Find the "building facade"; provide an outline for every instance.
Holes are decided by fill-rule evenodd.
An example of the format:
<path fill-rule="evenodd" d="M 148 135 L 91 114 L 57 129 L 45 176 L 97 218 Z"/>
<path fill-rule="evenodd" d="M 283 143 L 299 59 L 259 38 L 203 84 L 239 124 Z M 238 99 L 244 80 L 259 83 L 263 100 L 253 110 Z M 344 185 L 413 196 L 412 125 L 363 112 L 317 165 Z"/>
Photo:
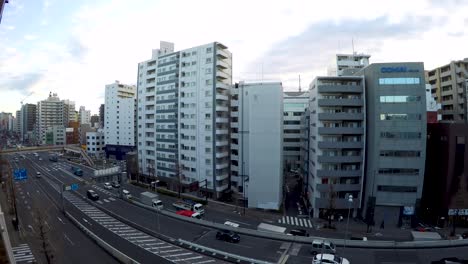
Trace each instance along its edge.
<path fill-rule="evenodd" d="M 247 207 L 278 210 L 282 204 L 283 196 L 283 137 L 282 123 L 283 119 L 283 90 L 281 82 L 255 83 L 241 83 L 233 85 L 231 92 L 231 188 L 235 193 L 240 194 L 240 200 L 246 201 Z"/>
<path fill-rule="evenodd" d="M 136 87 L 133 85 L 120 84 L 117 80 L 115 83 L 106 85 L 105 92 L 105 120 L 104 129 L 106 148 L 106 157 L 112 156 L 119 160 L 124 159 L 126 153 L 134 150 L 135 146 L 136 135 L 135 134 L 136 130 L 135 126 L 136 122 L 135 116 L 136 110 L 135 106 L 136 102 Z"/>
<path fill-rule="evenodd" d="M 364 90 L 365 85 L 363 77 L 344 76 L 340 77 L 316 77 L 310 85 L 310 93 L 309 108 L 310 114 L 308 164 L 308 179 L 304 180 L 307 199 L 309 203 L 309 211 L 316 217 L 329 217 L 331 213 L 338 211 L 347 211 L 348 208 L 359 209 L 363 191 L 364 179 L 366 135 L 366 98 Z M 349 204 L 348 200 L 349 194 L 354 197 L 353 204 Z"/>
<path fill-rule="evenodd" d="M 104 127 L 105 113 L 105 105 L 103 104 L 101 104 L 99 108 L 99 118 L 100 128 L 103 128 Z"/>
<path fill-rule="evenodd" d="M 36 114 L 36 135 L 38 144 L 46 144 L 46 132 L 49 127 L 58 126 L 64 126 L 68 124 L 64 109 L 64 102 L 60 100 L 57 94 L 50 93 L 48 99 L 44 100 L 37 103 Z"/>
<path fill-rule="evenodd" d="M 229 91 L 232 81 L 232 55 L 223 44 L 215 42 L 175 52 L 173 43 L 161 42 L 160 49 L 153 50 L 153 57 L 149 60 L 139 63 L 138 70 L 138 154 L 140 173 L 155 177 L 171 186 L 179 185 L 179 178 L 182 185 L 193 184 L 198 182 L 210 196 L 216 196 L 229 188 Z"/>
<path fill-rule="evenodd" d="M 327 76 L 337 76 L 350 75 L 369 65 L 369 59 L 372 55 L 363 54 L 361 53 L 359 54 L 355 52 L 351 54 L 336 54 L 335 58 L 333 59 L 332 64 L 328 69 Z"/>
<path fill-rule="evenodd" d="M 58 126 L 53 126 L 47 127 L 46 134 L 46 140 L 45 144 L 50 145 L 65 145 L 66 143 L 66 128 L 62 125 L 56 125 Z"/>
<path fill-rule="evenodd" d="M 467 119 L 467 91 L 468 67 L 468 58 L 462 59 L 464 60 L 453 61 L 448 64 L 429 71 L 427 73 L 426 80 L 431 86 L 431 92 L 436 101 L 442 105 L 441 114 L 441 121 L 458 122 L 465 122 Z"/>
<path fill-rule="evenodd" d="M 84 106 L 80 106 L 79 113 L 79 120 L 80 124 L 91 124 L 91 111 L 86 109 Z"/>
<path fill-rule="evenodd" d="M 410 219 L 411 214 L 420 203 L 423 186 L 426 146 L 426 112 L 424 72 L 424 64 L 417 62 L 408 62 L 404 63 L 378 63 L 370 65 L 356 74 L 365 77 L 367 123 L 366 158 L 366 171 L 365 194 L 363 207 L 366 218 L 371 219 L 379 226 L 382 222 L 391 226 L 401 225 L 403 221 Z"/>
<path fill-rule="evenodd" d="M 86 135 L 86 150 L 87 154 L 91 157 L 98 158 L 103 158 L 105 155 L 105 137 L 103 132 L 101 131 L 98 131 L 94 132 L 87 132 Z"/>
<path fill-rule="evenodd" d="M 37 111 L 36 113 L 37 106 L 33 104 L 25 104 L 21 107 L 21 111 L 19 120 L 20 132 L 22 141 L 26 144 L 28 143 L 32 143 L 34 136 L 34 129 L 36 125 L 36 123 Z"/>
<path fill-rule="evenodd" d="M 302 126 L 301 121 L 306 109 L 308 108 L 309 94 L 306 90 L 305 92 L 284 92 L 283 97 L 283 107 L 284 111 L 283 122 L 283 167 L 286 171 L 299 170 L 301 166 L 301 140 L 303 136 L 301 129 Z"/>

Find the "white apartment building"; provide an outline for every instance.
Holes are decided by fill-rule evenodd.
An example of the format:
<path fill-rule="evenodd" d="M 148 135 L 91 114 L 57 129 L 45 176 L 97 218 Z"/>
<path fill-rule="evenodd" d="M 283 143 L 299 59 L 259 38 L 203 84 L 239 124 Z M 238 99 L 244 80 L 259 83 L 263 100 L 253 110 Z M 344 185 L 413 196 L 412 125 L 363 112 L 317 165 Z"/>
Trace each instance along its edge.
<path fill-rule="evenodd" d="M 301 129 L 301 121 L 306 109 L 308 108 L 309 94 L 307 90 L 302 92 L 284 92 L 283 97 L 283 107 L 284 111 L 283 122 L 283 167 L 288 171 L 300 169 L 301 165 L 301 142 L 303 135 Z"/>
<path fill-rule="evenodd" d="M 47 127 L 46 134 L 46 144 L 51 145 L 65 145 L 66 141 L 66 128 L 62 125 L 53 125 L 55 126 Z"/>
<path fill-rule="evenodd" d="M 283 134 L 282 126 L 283 120 L 283 88 L 280 82 L 241 83 L 233 85 L 231 92 L 231 189 L 236 193 L 241 195 L 241 200 L 247 200 L 248 208 L 257 208 L 278 210 L 282 203 L 283 173 Z"/>
<path fill-rule="evenodd" d="M 66 113 L 66 116 L 68 116 L 68 122 L 73 121 L 78 121 L 77 118 L 75 107 L 75 102 L 70 100 L 63 100 L 64 104 L 64 108 Z"/>
<path fill-rule="evenodd" d="M 79 123 L 82 124 L 91 124 L 91 111 L 86 109 L 84 106 L 80 106 L 79 111 Z"/>
<path fill-rule="evenodd" d="M 371 55 L 360 53 L 353 52 L 352 54 L 337 54 L 333 60 L 331 65 L 328 69 L 327 76 L 335 76 L 352 75 L 361 69 L 369 65 L 369 59 Z"/>
<path fill-rule="evenodd" d="M 229 91 L 232 81 L 232 55 L 223 44 L 215 42 L 175 52 L 173 43 L 161 42 L 160 49 L 153 50 L 151 59 L 138 64 L 138 156 L 140 173 L 156 177 L 174 187 L 179 182 L 175 175 L 180 174 L 181 183 L 184 185 L 196 182 L 211 196 L 217 197 L 219 193 L 229 188 Z"/>
<path fill-rule="evenodd" d="M 103 158 L 105 154 L 105 136 L 103 132 L 102 131 L 99 131 L 95 132 L 86 132 L 86 151 L 89 156 L 97 158 Z"/>
<path fill-rule="evenodd" d="M 364 77 L 328 77 L 316 77 L 310 85 L 310 104 L 309 151 L 308 178 L 305 179 L 307 199 L 314 217 L 323 217 L 328 214 L 327 209 L 332 208 L 339 211 L 346 210 L 350 205 L 347 200 L 350 193 L 356 199 L 353 208 L 358 206 L 361 199 L 364 183 L 364 170 L 366 131 Z"/>
<path fill-rule="evenodd" d="M 50 93 L 48 98 L 45 100 L 37 102 L 36 115 L 36 130 L 37 142 L 40 144 L 46 144 L 46 134 L 47 128 L 54 126 L 67 126 L 67 116 L 65 116 L 64 106 L 64 102 L 60 100 L 57 94 Z"/>
<path fill-rule="evenodd" d="M 118 81 L 112 84 L 106 85 L 105 92 L 105 120 L 104 129 L 106 149 L 106 157 L 112 156 L 119 160 L 123 159 L 126 153 L 133 150 L 135 146 L 135 114 L 136 110 L 135 106 L 136 102 L 136 87 L 133 85 L 122 84 Z"/>

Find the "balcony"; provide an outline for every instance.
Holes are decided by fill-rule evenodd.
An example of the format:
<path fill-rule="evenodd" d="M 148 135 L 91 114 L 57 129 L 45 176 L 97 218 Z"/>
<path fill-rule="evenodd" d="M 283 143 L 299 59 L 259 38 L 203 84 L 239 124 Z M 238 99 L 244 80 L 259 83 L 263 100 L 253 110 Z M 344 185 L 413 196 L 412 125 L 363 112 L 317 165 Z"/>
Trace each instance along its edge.
<path fill-rule="evenodd" d="M 218 158 L 228 157 L 229 156 L 229 152 L 226 150 L 227 151 L 216 152 L 215 157 Z"/>
<path fill-rule="evenodd" d="M 321 149 L 354 149 L 361 149 L 364 147 L 364 143 L 362 142 L 318 142 L 318 147 Z"/>
<path fill-rule="evenodd" d="M 229 134 L 229 130 L 225 129 L 216 129 L 216 134 L 219 135 L 224 135 L 222 134 L 226 135 Z"/>
<path fill-rule="evenodd" d="M 221 117 L 216 117 L 215 121 L 217 122 L 215 123 L 229 123 L 229 118 Z"/>
<path fill-rule="evenodd" d="M 333 191 L 337 192 L 340 191 L 360 191 L 361 189 L 361 184 L 333 184 Z M 318 184 L 316 187 L 317 191 L 324 192 L 329 192 L 330 188 L 329 184 Z"/>
<path fill-rule="evenodd" d="M 338 178 L 339 177 L 358 177 L 362 176 L 362 171 L 361 169 L 357 170 L 329 170 L 319 169 L 321 170 L 317 170 L 317 176 L 320 177 Z"/>
<path fill-rule="evenodd" d="M 331 92 L 335 92 L 354 93 L 362 93 L 363 91 L 363 87 L 359 85 L 318 85 L 318 92 L 322 93 Z"/>
<path fill-rule="evenodd" d="M 318 99 L 318 105 L 321 106 L 363 106 L 363 99 Z"/>
<path fill-rule="evenodd" d="M 231 147 L 231 150 L 239 150 L 239 145 L 237 144 L 232 143 L 230 147 Z"/>
<path fill-rule="evenodd" d="M 228 168 L 229 167 L 229 163 L 227 161 L 226 163 L 218 164 L 216 164 L 216 169 L 221 169 Z"/>
<path fill-rule="evenodd" d="M 216 77 L 218 78 L 225 79 L 229 79 L 230 77 L 228 74 L 222 71 L 218 70 L 217 72 L 216 70 Z"/>
<path fill-rule="evenodd" d="M 318 115 L 318 119 L 321 120 L 363 120 L 364 118 L 364 114 L 362 113 L 319 113 Z"/>
<path fill-rule="evenodd" d="M 229 185 L 229 183 L 225 183 L 225 184 L 221 186 L 217 186 L 216 189 L 217 192 L 220 192 L 225 190 L 228 189 Z"/>
<path fill-rule="evenodd" d="M 231 106 L 237 106 L 238 108 L 239 104 L 239 101 L 237 100 L 231 100 Z"/>
<path fill-rule="evenodd" d="M 318 129 L 318 133 L 322 135 L 332 135 L 351 134 L 362 134 L 364 133 L 364 129 L 361 127 L 356 128 L 348 127 L 330 127 L 332 128 L 326 127 L 319 127 Z"/>
<path fill-rule="evenodd" d="M 230 85 L 219 81 L 217 82 L 216 83 L 216 89 L 223 89 L 228 90 L 230 89 Z"/>
<path fill-rule="evenodd" d="M 239 123 L 237 122 L 231 122 L 230 125 L 231 123 L 231 128 L 239 128 Z"/>
<path fill-rule="evenodd" d="M 224 69 L 228 69 L 229 67 L 228 63 L 227 63 L 223 60 L 218 60 L 220 59 L 216 60 L 216 66 L 219 68 Z"/>
<path fill-rule="evenodd" d="M 220 104 L 217 104 L 216 107 L 216 111 L 229 111 L 229 110 L 228 106 Z"/>
<path fill-rule="evenodd" d="M 239 139 L 239 134 L 237 133 L 231 133 L 231 138 L 238 139 Z"/>
<path fill-rule="evenodd" d="M 223 49 L 218 49 L 220 48 L 216 49 L 216 55 L 218 58 L 219 59 L 225 59 L 229 58 L 229 54 Z"/>
<path fill-rule="evenodd" d="M 226 179 L 230 176 L 229 175 L 228 173 L 222 173 L 224 174 L 216 175 L 216 179 L 217 181 L 221 181 Z"/>
<path fill-rule="evenodd" d="M 235 165 L 231 165 L 231 170 L 235 171 L 239 171 L 239 167 Z"/>
<path fill-rule="evenodd" d="M 363 162 L 363 160 L 362 155 L 356 156 L 326 156 L 320 155 L 318 156 L 318 160 L 319 162 L 332 163 L 350 163 Z"/>
<path fill-rule="evenodd" d="M 216 141 L 215 145 L 218 146 L 227 146 L 229 145 L 229 141 L 225 140 L 221 141 Z"/>
<path fill-rule="evenodd" d="M 239 156 L 238 155 L 232 154 L 231 156 L 231 160 L 234 160 L 239 161 Z"/>
<path fill-rule="evenodd" d="M 225 101 L 229 100 L 229 97 L 227 95 L 216 93 L 216 99 L 219 100 L 227 100 Z"/>

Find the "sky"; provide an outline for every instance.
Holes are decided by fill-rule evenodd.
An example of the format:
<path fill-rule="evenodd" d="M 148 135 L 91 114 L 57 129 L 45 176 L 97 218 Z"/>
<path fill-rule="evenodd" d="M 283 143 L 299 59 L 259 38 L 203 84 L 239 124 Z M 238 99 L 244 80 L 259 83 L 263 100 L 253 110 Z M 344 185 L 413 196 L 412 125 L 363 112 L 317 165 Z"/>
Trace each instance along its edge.
<path fill-rule="evenodd" d="M 136 84 L 138 62 L 150 59 L 152 49 L 159 48 L 159 41 L 169 41 L 175 43 L 175 49 L 180 50 L 216 41 L 225 44 L 233 54 L 233 81 L 281 81 L 285 91 L 298 90 L 300 74 L 302 88 L 306 89 L 314 77 L 326 74 L 335 53 L 349 53 L 354 52 L 371 54 L 370 63 L 384 62 L 421 61 L 428 70 L 468 57 L 468 0 L 395 0 L 389 1 L 359 0 L 349 1 L 339 0 L 313 1 L 307 0 L 269 1 L 181 0 L 160 1 L 154 0 L 82 0 L 70 1 L 48 0 L 11 0 L 5 6 L 0 28 L 0 111 L 16 113 L 25 97 L 24 103 L 36 103 L 47 98 L 49 92 L 57 93 L 60 98 L 75 101 L 77 109 L 83 105 L 94 114 L 98 114 L 99 105 L 104 103 L 105 85 L 117 80 L 126 84 Z"/>

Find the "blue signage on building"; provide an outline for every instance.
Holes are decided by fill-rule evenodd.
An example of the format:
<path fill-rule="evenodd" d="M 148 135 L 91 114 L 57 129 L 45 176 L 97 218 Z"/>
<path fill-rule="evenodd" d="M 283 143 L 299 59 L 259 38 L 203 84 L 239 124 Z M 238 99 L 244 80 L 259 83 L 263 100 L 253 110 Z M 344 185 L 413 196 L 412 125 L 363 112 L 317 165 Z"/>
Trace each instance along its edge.
<path fill-rule="evenodd" d="M 419 72 L 419 70 L 415 69 L 409 69 L 405 66 L 400 66 L 398 67 L 382 67 L 381 69 L 381 73 L 395 73 L 412 72 Z"/>

